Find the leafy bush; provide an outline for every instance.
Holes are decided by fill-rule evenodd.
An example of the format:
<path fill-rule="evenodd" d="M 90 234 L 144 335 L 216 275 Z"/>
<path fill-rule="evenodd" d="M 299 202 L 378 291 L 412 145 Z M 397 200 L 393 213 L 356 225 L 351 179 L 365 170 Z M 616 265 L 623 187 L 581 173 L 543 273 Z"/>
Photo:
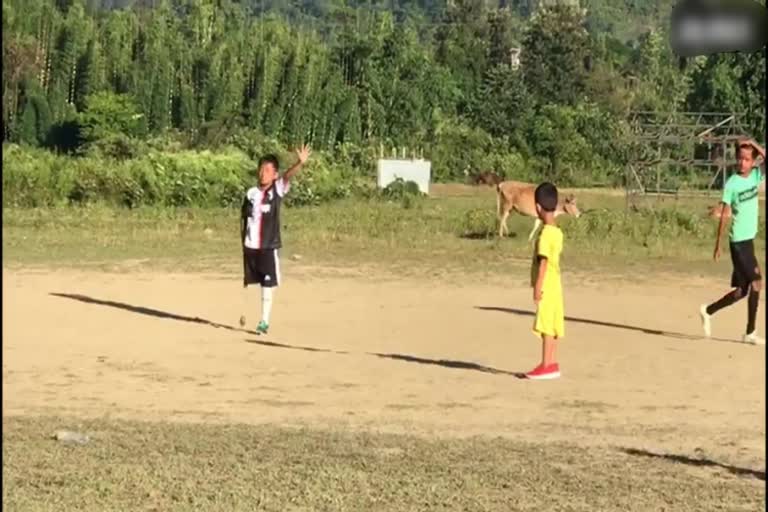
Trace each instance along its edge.
<path fill-rule="evenodd" d="M 84 154 L 92 157 L 119 160 L 125 160 L 138 158 L 142 153 L 146 151 L 146 144 L 138 139 L 129 137 L 122 134 L 113 134 L 86 144 L 80 150 Z"/>
<path fill-rule="evenodd" d="M 401 178 L 397 178 L 378 193 L 380 198 L 387 201 L 400 203 L 405 208 L 411 208 L 419 204 L 419 201 L 427 195 L 422 193 L 418 186 L 418 184 L 412 181 L 406 181 Z"/>
<path fill-rule="evenodd" d="M 436 141 L 429 150 L 429 156 L 431 160 L 432 172 L 435 181 L 444 182 L 461 179 L 467 172 L 472 171 L 483 165 L 483 162 L 491 152 L 493 140 L 489 134 L 478 128 L 472 128 L 458 123 L 448 121 L 437 132 Z"/>
<path fill-rule="evenodd" d="M 399 200 L 409 196 L 420 197 L 424 195 L 420 190 L 418 185 L 416 182 L 408 180 L 408 181 L 398 177 L 383 189 L 381 191 L 381 197 L 392 200 Z"/>
<path fill-rule="evenodd" d="M 527 182 L 535 182 L 538 178 L 533 171 L 534 167 L 519 154 L 514 152 L 503 152 L 490 154 L 484 169 L 490 169 L 506 180 L 513 180 Z"/>
<path fill-rule="evenodd" d="M 8 145 L 3 148 L 3 206 L 34 207 L 52 206 L 64 203 L 73 185 L 73 174 L 69 159 L 41 149 L 22 148 L 15 145 Z"/>
<path fill-rule="evenodd" d="M 130 137 L 141 135 L 143 131 L 144 123 L 143 115 L 131 96 L 104 91 L 93 94 L 87 97 L 85 101 L 85 110 L 78 116 L 84 138 L 90 142 L 107 138 L 116 135 L 121 135 Z"/>
<path fill-rule="evenodd" d="M 495 212 L 486 208 L 480 209 L 473 209 L 466 212 L 461 225 L 461 231 L 460 236 L 467 238 L 480 239 L 490 239 L 498 234 L 497 218 Z"/>
<path fill-rule="evenodd" d="M 230 146 L 215 152 L 177 149 L 173 152 L 158 151 L 141 146 L 131 146 L 135 139 L 114 140 L 114 144 L 102 141 L 90 146 L 85 155 L 77 158 L 58 155 L 44 150 L 8 145 L 3 149 L 3 168 L 4 204 L 17 207 L 38 207 L 69 203 L 82 205 L 100 203 L 133 208 L 140 206 L 163 206 L 234 207 L 239 205 L 246 190 L 257 182 L 256 162 L 240 149 Z M 293 189 L 286 199 L 287 204 L 295 206 L 309 205 L 356 196 L 372 196 L 372 187 L 350 164 L 317 151 L 293 184 Z M 294 163 L 295 155 L 270 146 L 270 141 L 252 146 L 256 155 L 272 151 L 280 153 L 283 170 Z M 138 155 L 133 150 L 137 147 L 143 148 Z"/>

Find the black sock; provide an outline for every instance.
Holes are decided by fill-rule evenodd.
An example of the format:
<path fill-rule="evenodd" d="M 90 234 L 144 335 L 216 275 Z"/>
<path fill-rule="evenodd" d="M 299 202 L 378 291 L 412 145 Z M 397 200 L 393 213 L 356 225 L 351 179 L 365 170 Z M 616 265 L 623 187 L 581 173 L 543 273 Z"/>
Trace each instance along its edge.
<path fill-rule="evenodd" d="M 754 333 L 759 300 L 759 292 L 753 289 L 750 289 L 748 300 L 748 315 L 747 334 L 751 334 Z"/>
<path fill-rule="evenodd" d="M 718 311 L 726 307 L 730 306 L 741 299 L 742 297 L 741 295 L 737 295 L 738 292 L 734 291 L 734 292 L 729 293 L 717 301 L 709 305 L 706 309 L 707 315 L 712 315 Z"/>

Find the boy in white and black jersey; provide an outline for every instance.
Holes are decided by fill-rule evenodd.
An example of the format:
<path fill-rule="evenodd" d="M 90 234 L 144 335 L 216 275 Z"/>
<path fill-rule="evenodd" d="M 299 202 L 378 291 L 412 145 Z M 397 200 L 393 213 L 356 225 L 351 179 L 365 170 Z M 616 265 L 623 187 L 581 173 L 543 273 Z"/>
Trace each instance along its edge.
<path fill-rule="evenodd" d="M 278 172 L 279 164 L 277 157 L 273 155 L 266 155 L 259 160 L 258 167 L 259 185 L 248 189 L 242 206 L 241 217 L 241 239 L 243 246 L 244 278 L 244 287 L 254 284 L 260 285 L 262 290 L 262 318 L 257 327 L 257 333 L 264 334 L 268 333 L 272 302 L 272 292 L 280 283 L 280 270 L 278 252 L 281 246 L 280 213 L 282 199 L 290 189 L 290 180 L 301 168 L 312 152 L 305 144 L 297 152 L 298 162 L 281 176 Z M 241 325 L 245 324 L 244 316 L 241 320 Z"/>

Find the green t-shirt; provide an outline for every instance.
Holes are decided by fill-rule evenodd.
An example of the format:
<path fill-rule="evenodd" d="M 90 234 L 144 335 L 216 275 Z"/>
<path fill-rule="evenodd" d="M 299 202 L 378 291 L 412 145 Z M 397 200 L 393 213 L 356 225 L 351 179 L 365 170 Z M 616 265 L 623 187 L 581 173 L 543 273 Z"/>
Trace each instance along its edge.
<path fill-rule="evenodd" d="M 739 242 L 753 239 L 757 236 L 759 211 L 758 204 L 758 188 L 764 177 L 760 169 L 756 166 L 746 178 L 738 174 L 734 174 L 727 180 L 723 195 L 722 202 L 731 207 L 732 219 L 730 230 L 730 242 Z"/>

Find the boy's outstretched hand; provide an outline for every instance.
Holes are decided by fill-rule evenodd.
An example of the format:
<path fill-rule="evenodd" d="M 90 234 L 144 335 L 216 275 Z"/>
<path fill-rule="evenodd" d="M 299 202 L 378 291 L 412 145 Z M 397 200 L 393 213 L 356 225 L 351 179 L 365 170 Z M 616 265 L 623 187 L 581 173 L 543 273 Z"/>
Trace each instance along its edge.
<path fill-rule="evenodd" d="M 302 167 L 308 159 L 311 154 L 311 151 L 308 145 L 304 144 L 299 148 L 295 150 L 298 161 L 289 169 L 286 172 L 283 176 L 283 179 L 287 181 L 291 179 Z"/>
<path fill-rule="evenodd" d="M 304 164 L 308 159 L 311 154 L 311 151 L 308 145 L 304 144 L 300 148 L 296 149 L 297 158 L 301 164 Z"/>

